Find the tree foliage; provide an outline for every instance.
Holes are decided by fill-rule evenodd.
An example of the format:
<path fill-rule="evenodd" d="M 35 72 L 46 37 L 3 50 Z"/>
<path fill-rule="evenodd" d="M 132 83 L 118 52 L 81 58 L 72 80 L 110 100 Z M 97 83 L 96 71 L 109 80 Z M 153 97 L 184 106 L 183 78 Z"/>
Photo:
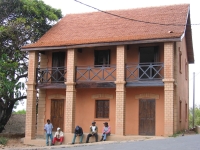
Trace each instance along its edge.
<path fill-rule="evenodd" d="M 195 105 L 194 114 L 194 126 L 200 126 L 200 106 Z M 190 108 L 189 111 L 189 127 L 192 128 L 193 128 L 193 108 Z"/>
<path fill-rule="evenodd" d="M 35 42 L 47 31 L 62 17 L 61 10 L 53 8 L 45 4 L 40 0 L 0 0 L 0 62 L 0 134 L 10 117 L 15 103 L 26 98 L 26 94 L 21 91 L 25 89 L 24 80 L 27 76 L 27 72 L 28 52 L 20 51 L 21 47 L 27 44 Z"/>

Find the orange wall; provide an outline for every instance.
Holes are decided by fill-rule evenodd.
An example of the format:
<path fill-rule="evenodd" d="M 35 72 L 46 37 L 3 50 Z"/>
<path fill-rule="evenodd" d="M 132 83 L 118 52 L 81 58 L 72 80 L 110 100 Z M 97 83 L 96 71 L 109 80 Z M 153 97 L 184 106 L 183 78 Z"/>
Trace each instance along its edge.
<path fill-rule="evenodd" d="M 90 48 L 86 48 L 82 49 L 82 52 L 77 52 L 77 66 L 85 66 L 90 65 L 94 66 L 94 50 L 110 50 L 111 53 L 110 54 L 111 58 L 110 56 L 110 64 L 116 64 L 116 47 L 112 46 L 113 47 L 104 47 Z"/>
<path fill-rule="evenodd" d="M 111 50 L 111 53 L 110 64 L 116 64 L 116 46 L 112 46 L 108 47 L 99 47 L 93 48 L 95 47 L 89 48 L 83 48 L 81 53 L 77 51 L 77 66 L 81 66 L 94 65 L 94 50 Z M 159 62 L 164 62 L 164 44 L 162 43 L 157 43 L 153 44 L 143 44 L 129 45 L 129 49 L 127 51 L 127 63 L 139 63 L 139 47 L 152 46 L 159 46 Z M 48 67 L 51 67 L 52 63 L 52 52 L 56 51 L 57 52 L 60 50 L 55 50 L 53 51 L 49 51 L 44 55 L 47 55 L 48 59 Z M 66 52 L 66 58 L 65 62 L 67 67 L 67 49 Z"/>
<path fill-rule="evenodd" d="M 82 127 L 83 127 L 85 133 L 89 132 L 89 125 L 90 127 L 92 121 L 96 121 L 97 125 L 99 128 L 99 132 L 100 134 L 103 127 L 103 122 L 108 122 L 111 127 L 113 135 L 115 132 L 115 118 L 116 104 L 115 89 L 95 89 L 91 88 L 93 89 L 77 89 L 76 102 L 76 106 L 75 125 L 78 125 Z M 127 88 L 126 93 L 126 126 L 126 130 L 125 134 L 128 135 L 138 135 L 139 131 L 139 100 L 134 98 L 136 95 L 141 94 L 147 94 L 145 93 L 155 94 L 159 95 L 159 99 L 156 100 L 156 114 L 155 121 L 156 119 L 155 130 L 155 134 L 158 136 L 162 136 L 164 132 L 163 130 L 164 126 L 164 98 L 163 87 L 148 87 L 143 87 L 139 88 Z M 110 111 L 109 118 L 103 119 L 99 119 L 95 118 L 95 100 L 106 100 L 109 98 L 99 98 L 93 99 L 92 96 L 97 94 L 108 94 L 113 96 L 113 98 L 109 99 L 110 101 Z M 45 120 L 49 118 L 50 118 L 51 101 L 47 96 L 46 100 L 46 116 Z M 48 95 L 60 94 L 65 95 L 65 90 L 47 90 L 47 94 Z M 147 99 L 149 98 L 144 98 Z"/>
<path fill-rule="evenodd" d="M 83 127 L 84 132 L 89 132 L 89 127 L 94 120 L 99 128 L 99 133 L 103 132 L 102 131 L 103 126 L 103 122 L 108 122 L 111 127 L 111 132 L 114 133 L 115 131 L 115 109 L 116 105 L 115 98 L 115 89 L 77 89 L 76 102 L 76 114 L 75 121 L 76 125 L 79 125 Z M 95 100 L 107 100 L 107 98 L 103 98 L 93 99 L 92 96 L 97 94 L 109 94 L 113 96 L 113 98 L 108 100 L 110 100 L 110 108 L 109 119 L 96 119 L 95 116 Z"/>
<path fill-rule="evenodd" d="M 75 124 L 82 126 L 85 132 L 89 132 L 89 127 L 92 121 L 96 121 L 100 129 L 100 133 L 103 126 L 103 122 L 107 121 L 112 129 L 112 133 L 115 134 L 115 117 L 116 101 L 115 103 L 116 95 L 116 88 L 110 89 L 102 89 L 104 88 L 94 89 L 92 88 L 88 89 L 76 89 L 76 109 Z M 154 94 L 158 94 L 159 98 L 156 102 L 156 135 L 163 135 L 164 133 L 163 129 L 164 127 L 164 88 L 162 87 L 145 87 L 141 88 L 127 88 L 126 95 L 127 93 L 126 100 L 126 135 L 138 135 L 139 125 L 139 120 L 138 116 L 139 108 L 139 100 L 135 99 L 135 95 L 147 93 Z M 81 66 L 94 65 L 94 50 L 104 50 L 111 49 L 111 59 L 110 57 L 111 64 L 116 64 L 116 46 L 111 47 L 86 48 L 84 48 L 81 52 L 77 52 L 77 66 Z M 95 119 L 95 100 L 91 96 L 96 94 L 109 94 L 114 96 L 110 101 L 110 115 L 109 119 Z M 127 63 L 139 63 L 139 46 L 159 46 L 160 49 L 159 54 L 160 58 L 159 63 L 164 61 L 164 49 L 163 43 L 158 43 L 156 44 L 130 45 L 127 51 Z M 47 98 L 49 95 L 60 94 L 64 95 L 66 94 L 64 89 L 60 90 L 56 90 L 52 89 L 53 90 L 47 90 L 45 120 L 51 117 L 50 116 L 51 100 Z M 52 56 L 52 52 L 47 52 L 46 54 L 48 57 L 48 66 L 51 67 L 52 62 L 51 58 Z M 67 59 L 67 52 L 66 57 Z"/>
<path fill-rule="evenodd" d="M 136 97 L 134 96 L 141 94 L 146 94 L 146 93 L 150 94 L 154 94 L 159 95 L 159 99 L 156 99 L 155 106 L 156 104 L 155 113 L 156 113 L 155 120 L 155 135 L 158 136 L 163 136 L 164 134 L 164 88 L 162 87 L 139 87 L 135 88 L 127 88 L 126 91 L 126 131 L 126 135 L 138 135 L 139 133 L 139 100 L 134 98 Z M 145 98 L 143 99 L 147 99 L 149 98 Z"/>

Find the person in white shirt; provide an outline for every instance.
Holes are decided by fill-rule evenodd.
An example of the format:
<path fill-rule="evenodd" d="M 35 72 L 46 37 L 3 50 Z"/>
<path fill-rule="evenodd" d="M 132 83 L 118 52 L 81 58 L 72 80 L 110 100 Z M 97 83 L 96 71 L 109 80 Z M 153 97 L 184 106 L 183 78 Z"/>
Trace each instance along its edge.
<path fill-rule="evenodd" d="M 60 146 L 61 145 L 64 139 L 64 135 L 62 131 L 61 131 L 59 127 L 57 129 L 57 133 L 56 131 L 53 139 L 53 145 L 54 145 L 56 141 L 60 142 Z"/>
<path fill-rule="evenodd" d="M 46 132 L 46 144 L 48 147 L 49 143 L 49 137 L 51 141 L 50 140 L 50 145 L 52 145 L 52 142 L 53 138 L 52 133 L 53 125 L 51 124 L 49 119 L 47 119 L 47 122 L 44 127 L 44 131 Z"/>
<path fill-rule="evenodd" d="M 97 143 L 98 141 L 98 127 L 96 126 L 96 122 L 92 122 L 92 126 L 90 126 L 90 132 L 87 136 L 86 143 L 90 142 L 89 141 L 89 139 L 91 136 L 95 136 L 96 140 Z"/>

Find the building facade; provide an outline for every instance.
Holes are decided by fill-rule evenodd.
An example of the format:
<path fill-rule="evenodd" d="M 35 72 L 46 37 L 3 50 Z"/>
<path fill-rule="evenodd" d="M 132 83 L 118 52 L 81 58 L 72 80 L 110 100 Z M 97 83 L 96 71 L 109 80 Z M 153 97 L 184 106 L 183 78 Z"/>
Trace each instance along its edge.
<path fill-rule="evenodd" d="M 146 135 L 159 136 L 168 136 L 182 130 L 188 129 L 189 89 L 188 70 L 189 72 L 188 64 L 194 63 L 191 29 L 190 25 L 190 20 L 189 5 L 186 4 L 182 5 L 178 5 L 155 7 L 137 9 L 112 11 L 110 12 L 116 14 L 130 18 L 134 18 L 139 21 L 131 21 L 98 12 L 71 15 L 67 15 L 53 27 L 37 42 L 23 47 L 22 50 L 29 51 L 29 60 L 27 90 L 27 107 L 26 124 L 25 143 L 29 143 L 38 137 L 44 135 L 43 127 L 47 119 L 50 119 L 55 128 L 60 127 L 67 136 L 64 142 L 70 142 L 76 125 L 81 126 L 86 134 L 89 132 L 89 127 L 92 121 L 95 121 L 99 127 L 103 126 L 103 122 L 108 122 L 112 129 L 112 136 Z"/>

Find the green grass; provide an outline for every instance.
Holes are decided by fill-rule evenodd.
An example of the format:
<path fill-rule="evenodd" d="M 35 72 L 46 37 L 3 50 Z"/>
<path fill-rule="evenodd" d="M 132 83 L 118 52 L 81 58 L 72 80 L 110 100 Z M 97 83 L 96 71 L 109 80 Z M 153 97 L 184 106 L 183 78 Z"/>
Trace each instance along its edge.
<path fill-rule="evenodd" d="M 26 110 L 22 109 L 24 110 L 20 110 L 16 112 L 13 112 L 13 114 L 26 114 Z"/>
<path fill-rule="evenodd" d="M 0 137 L 0 144 L 2 145 L 6 145 L 8 141 L 8 139 L 4 137 Z"/>
<path fill-rule="evenodd" d="M 184 131 L 179 131 L 170 136 L 168 137 L 175 137 L 179 136 L 181 136 L 179 135 L 184 133 Z"/>

